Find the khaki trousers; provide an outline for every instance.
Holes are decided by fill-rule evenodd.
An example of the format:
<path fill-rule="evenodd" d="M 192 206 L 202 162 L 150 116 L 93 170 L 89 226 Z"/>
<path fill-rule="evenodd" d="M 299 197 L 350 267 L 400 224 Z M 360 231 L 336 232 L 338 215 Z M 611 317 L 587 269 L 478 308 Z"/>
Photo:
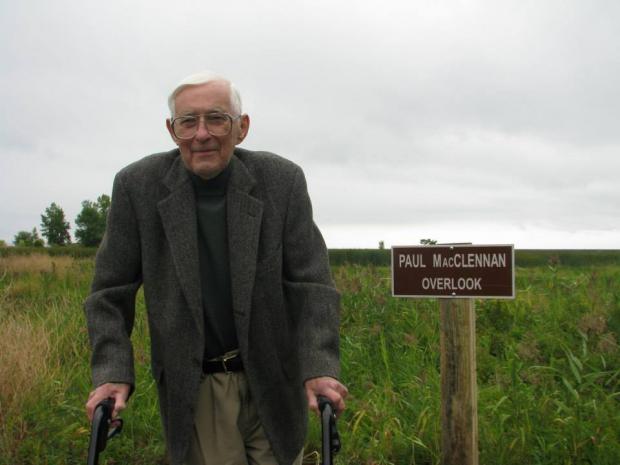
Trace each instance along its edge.
<path fill-rule="evenodd" d="M 194 429 L 188 465 L 285 465 L 277 463 L 260 422 L 256 407 L 252 401 L 245 374 L 241 371 L 229 373 L 217 373 L 206 375 L 201 383 L 198 403 L 194 420 Z M 298 457 L 292 465 L 302 465 L 303 451 Z"/>

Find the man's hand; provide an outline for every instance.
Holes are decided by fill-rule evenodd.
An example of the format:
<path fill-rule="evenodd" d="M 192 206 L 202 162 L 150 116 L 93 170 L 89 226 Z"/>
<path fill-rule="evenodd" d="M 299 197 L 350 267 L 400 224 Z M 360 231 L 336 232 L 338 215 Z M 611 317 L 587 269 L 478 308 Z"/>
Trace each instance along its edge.
<path fill-rule="evenodd" d="M 348 391 L 346 387 L 334 378 L 328 377 L 319 377 L 306 380 L 304 384 L 309 408 L 317 414 L 320 414 L 317 400 L 317 396 L 322 395 L 329 399 L 333 405 L 337 416 L 339 416 L 345 408 L 345 404 L 344 399 L 348 396 Z"/>
<path fill-rule="evenodd" d="M 119 412 L 126 407 L 126 400 L 128 399 L 130 391 L 130 385 L 122 383 L 106 383 L 99 386 L 89 394 L 89 398 L 86 404 L 86 412 L 90 422 L 92 420 L 95 408 L 100 402 L 108 398 L 114 399 L 114 409 L 112 414 L 112 418 L 116 418 Z"/>

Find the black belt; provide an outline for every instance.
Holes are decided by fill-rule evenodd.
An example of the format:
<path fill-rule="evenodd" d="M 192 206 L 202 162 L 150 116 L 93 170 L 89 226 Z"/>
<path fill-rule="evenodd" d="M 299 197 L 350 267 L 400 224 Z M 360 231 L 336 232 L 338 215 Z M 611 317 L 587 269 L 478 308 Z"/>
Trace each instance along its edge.
<path fill-rule="evenodd" d="M 215 373 L 230 372 L 237 372 L 243 370 L 243 366 L 241 356 L 238 354 L 233 357 L 226 359 L 206 361 L 203 362 L 203 372 L 207 374 Z"/>

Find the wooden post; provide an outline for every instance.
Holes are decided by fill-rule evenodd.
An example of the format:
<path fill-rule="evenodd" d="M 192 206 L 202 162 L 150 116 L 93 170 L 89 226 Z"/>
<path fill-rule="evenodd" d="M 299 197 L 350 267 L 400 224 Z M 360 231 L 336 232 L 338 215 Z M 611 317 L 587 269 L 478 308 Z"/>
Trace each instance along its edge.
<path fill-rule="evenodd" d="M 478 465 L 478 429 L 477 404 L 475 315 L 473 299 L 451 299 L 440 299 L 440 351 L 441 387 L 442 465 Z"/>

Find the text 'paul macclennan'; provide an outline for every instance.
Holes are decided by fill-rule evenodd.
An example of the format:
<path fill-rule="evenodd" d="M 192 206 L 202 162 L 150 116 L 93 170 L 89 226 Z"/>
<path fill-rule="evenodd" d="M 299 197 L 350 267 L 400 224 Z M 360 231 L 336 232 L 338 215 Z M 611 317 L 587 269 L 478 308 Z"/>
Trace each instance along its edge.
<path fill-rule="evenodd" d="M 432 257 L 432 266 L 435 268 L 505 268 L 507 265 L 507 258 L 505 253 L 458 253 L 448 256 L 438 253 L 434 253 Z M 399 254 L 399 268 L 427 268 L 422 254 Z"/>

